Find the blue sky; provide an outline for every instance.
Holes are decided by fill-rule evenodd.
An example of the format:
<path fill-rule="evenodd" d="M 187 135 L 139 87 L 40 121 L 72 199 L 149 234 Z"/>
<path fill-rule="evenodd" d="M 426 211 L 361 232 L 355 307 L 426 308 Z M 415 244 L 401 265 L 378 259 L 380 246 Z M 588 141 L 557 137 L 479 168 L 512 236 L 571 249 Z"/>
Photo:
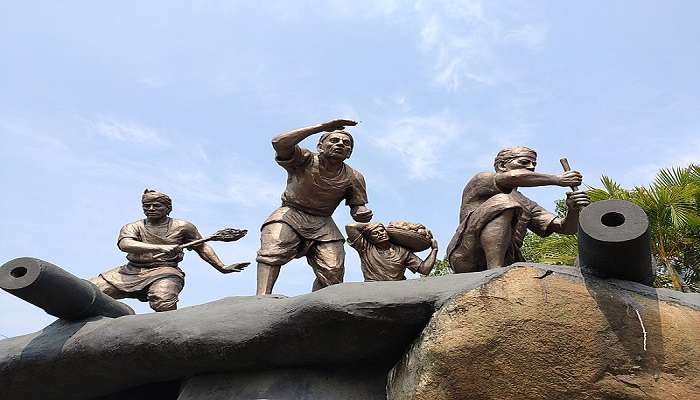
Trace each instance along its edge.
<path fill-rule="evenodd" d="M 224 262 L 254 261 L 260 223 L 277 207 L 286 175 L 274 162 L 270 138 L 283 131 L 338 118 L 357 119 L 355 151 L 349 163 L 365 175 L 371 207 L 378 221 L 405 220 L 425 223 L 439 239 L 441 256 L 456 226 L 461 188 L 475 172 L 490 170 L 494 154 L 503 146 L 526 145 L 539 151 L 539 171 L 560 173 L 559 157 L 565 157 L 584 174 L 584 183 L 595 185 L 604 173 L 627 185 L 647 184 L 659 168 L 700 161 L 700 45 L 699 4 L 691 1 L 419 1 L 363 0 L 242 2 L 204 1 L 2 2 L 0 6 L 0 127 L 1 185 L 0 263 L 25 255 L 48 260 L 84 278 L 126 261 L 114 244 L 121 225 L 141 218 L 140 194 L 146 187 L 168 192 L 175 202 L 172 216 L 193 221 L 205 235 L 224 227 L 246 227 L 251 234 L 235 244 L 213 244 Z M 251 295 L 255 293 L 255 266 L 239 274 L 221 275 L 190 252 L 181 265 L 188 275 L 180 306 L 193 305 L 232 295 Z M 42 311 L 3 292 L 0 296 L 0 335 L 12 336 L 38 330 L 53 320 Z M 302 259 L 284 267 L 275 292 L 292 295 L 308 292 L 314 275 Z M 551 210 L 565 188 L 524 189 L 525 193 Z M 362 280 L 356 253 L 347 247 L 346 281 Z M 349 222 L 348 208 L 340 206 L 334 216 L 339 227 Z M 139 312 L 149 312 L 147 305 L 127 300 Z M 304 143 L 313 148 L 316 137 Z"/>

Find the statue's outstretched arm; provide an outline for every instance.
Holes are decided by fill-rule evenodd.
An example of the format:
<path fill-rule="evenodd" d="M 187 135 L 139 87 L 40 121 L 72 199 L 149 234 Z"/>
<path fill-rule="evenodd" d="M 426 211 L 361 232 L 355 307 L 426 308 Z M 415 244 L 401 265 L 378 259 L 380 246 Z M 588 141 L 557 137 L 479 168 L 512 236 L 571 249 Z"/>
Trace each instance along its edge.
<path fill-rule="evenodd" d="M 122 238 L 118 243 L 118 248 L 122 251 L 127 253 L 136 254 L 141 254 L 151 252 L 157 252 L 168 253 L 173 251 L 177 249 L 178 245 L 158 244 L 153 244 L 142 242 L 132 238 Z"/>
<path fill-rule="evenodd" d="M 289 159 L 294 154 L 294 147 L 309 136 L 322 132 L 329 132 L 344 128 L 346 126 L 354 126 L 358 123 L 356 121 L 339 119 L 320 124 L 293 130 L 279 135 L 272 139 L 272 144 L 277 154 L 277 158 L 282 160 Z"/>
<path fill-rule="evenodd" d="M 502 190 L 507 191 L 517 187 L 557 186 L 567 187 L 580 185 L 582 180 L 582 175 L 577 171 L 567 171 L 559 175 L 550 175 L 533 172 L 526 169 L 518 169 L 505 172 L 498 172 L 495 176 L 496 185 Z"/>
<path fill-rule="evenodd" d="M 229 266 L 225 265 L 219 258 L 215 252 L 212 247 L 205 243 L 193 248 L 198 254 L 202 259 L 208 263 L 218 271 L 222 273 L 240 272 L 250 263 L 242 263 L 236 264 Z"/>

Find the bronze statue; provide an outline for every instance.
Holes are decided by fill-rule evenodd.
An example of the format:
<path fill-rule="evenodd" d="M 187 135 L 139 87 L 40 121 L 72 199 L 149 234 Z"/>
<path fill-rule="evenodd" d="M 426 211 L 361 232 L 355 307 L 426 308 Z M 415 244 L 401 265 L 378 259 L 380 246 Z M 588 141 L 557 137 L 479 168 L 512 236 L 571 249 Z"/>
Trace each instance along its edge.
<path fill-rule="evenodd" d="M 471 272 L 501 267 L 519 261 L 524 261 L 520 251 L 527 228 L 540 236 L 546 236 L 552 233 L 576 234 L 579 211 L 591 202 L 585 191 L 573 191 L 566 194 L 567 215 L 561 219 L 518 192 L 518 187 L 556 186 L 575 187 L 582 183 L 582 175 L 576 171 L 566 171 L 560 175 L 548 175 L 535 172 L 537 153 L 526 147 L 517 147 L 501 150 L 496 157 L 494 163 L 495 173 L 486 172 L 477 174 L 468 182 L 463 191 L 460 212 L 460 224 L 447 249 L 447 256 L 452 270 L 456 273 Z"/>
<path fill-rule="evenodd" d="M 284 133 L 274 138 L 272 144 L 275 150 L 277 163 L 287 171 L 288 177 L 285 191 L 282 195 L 282 206 L 273 212 L 261 226 L 261 246 L 256 259 L 258 263 L 257 276 L 257 295 L 271 294 L 282 265 L 305 255 L 316 276 L 312 289 L 317 290 L 343 281 L 345 252 L 343 246 L 344 238 L 330 216 L 344 198 L 352 217 L 357 222 L 370 222 L 373 213 L 365 206 L 367 199 L 364 177 L 343 162 L 351 156 L 354 144 L 351 134 L 341 129 L 347 126 L 355 126 L 357 122 L 348 120 L 335 120 L 329 122 Z M 318 155 L 297 145 L 308 136 L 325 132 L 320 138 L 317 147 Z"/>
<path fill-rule="evenodd" d="M 349 244 L 358 252 L 361 262 L 361 267 L 365 281 L 394 281 L 405 280 L 405 270 L 408 269 L 413 272 L 428 275 L 432 270 L 436 261 L 438 248 L 437 242 L 428 230 L 417 228 L 415 238 L 427 242 L 427 246 L 421 245 L 408 249 L 409 244 L 397 239 L 391 235 L 382 223 L 354 223 L 346 226 Z M 424 250 L 431 247 L 429 255 L 425 260 L 421 260 L 414 252 Z M 410 232 L 411 226 L 416 224 L 405 224 L 406 228 L 401 230 Z M 402 229 L 393 222 L 390 226 L 395 229 Z"/>
<path fill-rule="evenodd" d="M 171 198 L 165 194 L 146 189 L 142 197 L 143 212 L 147 218 L 124 225 L 119 234 L 117 245 L 120 250 L 127 253 L 127 264 L 100 274 L 90 280 L 104 293 L 116 299 L 125 298 L 136 298 L 143 302 L 148 301 L 151 308 L 155 311 L 168 311 L 177 309 L 178 296 L 184 285 L 184 273 L 178 266 L 184 256 L 183 248 L 195 250 L 202 259 L 224 274 L 241 271 L 250 263 L 240 263 L 227 266 L 220 260 L 212 248 L 204 242 L 211 240 L 234 241 L 243 237 L 248 231 L 233 229 L 222 230 L 207 238 L 202 238 L 196 227 L 188 221 L 168 217 L 172 209 Z"/>

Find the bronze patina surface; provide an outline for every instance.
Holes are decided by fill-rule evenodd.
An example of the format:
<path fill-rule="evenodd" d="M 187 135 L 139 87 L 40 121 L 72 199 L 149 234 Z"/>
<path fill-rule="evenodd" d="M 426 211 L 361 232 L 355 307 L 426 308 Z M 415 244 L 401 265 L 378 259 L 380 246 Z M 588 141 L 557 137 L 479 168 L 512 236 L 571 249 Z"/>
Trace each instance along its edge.
<path fill-rule="evenodd" d="M 249 263 L 225 265 L 206 241 L 213 240 L 231 241 L 239 239 L 246 235 L 246 230 L 230 230 L 220 231 L 207 238 L 203 238 L 195 226 L 187 221 L 168 217 L 172 209 L 172 201 L 168 195 L 147 189 L 142 196 L 143 211 L 147 218 L 124 225 L 120 231 L 117 243 L 118 248 L 127 254 L 127 264 L 102 273 L 90 280 L 104 293 L 114 298 L 136 298 L 143 302 L 148 301 L 151 308 L 156 311 L 169 311 L 177 308 L 178 296 L 184 285 L 184 272 L 177 266 L 183 258 L 185 248 L 192 249 L 204 260 L 223 274 L 242 271 Z"/>
<path fill-rule="evenodd" d="M 275 161 L 288 172 L 287 187 L 282 195 L 282 205 L 269 216 L 261 227 L 261 246 L 257 256 L 257 295 L 271 294 L 282 266 L 295 258 L 306 257 L 316 276 L 312 287 L 314 291 L 343 281 L 345 252 L 343 246 L 343 237 L 331 216 L 343 199 L 350 208 L 351 217 L 358 222 L 370 222 L 373 213 L 366 207 L 367 197 L 364 176 L 343 162 L 351 156 L 355 141 L 350 133 L 340 129 L 358 124 L 350 120 L 335 120 L 329 122 L 283 133 L 271 140 L 276 153 Z M 297 145 L 306 138 L 325 131 L 317 145 L 317 154 Z"/>
<path fill-rule="evenodd" d="M 582 175 L 577 171 L 566 171 L 560 175 L 549 175 L 535 172 L 537 153 L 526 147 L 517 147 L 500 150 L 494 162 L 495 173 L 485 172 L 477 174 L 468 182 L 463 191 L 460 212 L 460 223 L 447 249 L 447 254 L 452 270 L 457 273 L 471 272 L 506 266 L 518 261 L 524 261 L 520 251 L 527 229 L 541 236 L 547 236 L 552 233 L 575 234 L 577 230 L 577 222 L 580 210 L 591 202 L 585 191 L 567 192 L 566 197 L 567 213 L 564 218 L 560 218 L 538 205 L 518 191 L 518 187 L 529 187 L 550 186 L 573 187 L 580 185 L 582 181 Z"/>
<path fill-rule="evenodd" d="M 419 273 L 425 276 L 431 272 L 436 262 L 438 247 L 437 242 L 427 230 L 426 236 L 431 238 L 430 253 L 425 260 L 420 259 L 413 251 L 392 241 L 384 225 L 380 223 L 354 223 L 346 226 L 349 244 L 358 252 L 365 281 L 396 281 L 406 279 L 404 274 L 407 269 L 415 273 Z"/>

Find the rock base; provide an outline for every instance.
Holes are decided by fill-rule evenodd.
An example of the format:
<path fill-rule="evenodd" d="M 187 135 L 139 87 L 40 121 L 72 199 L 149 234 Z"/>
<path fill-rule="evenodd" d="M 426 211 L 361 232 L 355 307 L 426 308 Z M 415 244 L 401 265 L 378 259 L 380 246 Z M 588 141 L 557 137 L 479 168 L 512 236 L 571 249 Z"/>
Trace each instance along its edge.
<path fill-rule="evenodd" d="M 387 391 L 390 400 L 515 399 L 683 399 L 700 398 L 700 313 L 697 308 L 655 298 L 658 291 L 627 282 L 600 280 L 544 271 L 539 268 L 512 268 L 479 288 L 460 295 L 436 313 L 417 340 L 390 373 Z"/>

